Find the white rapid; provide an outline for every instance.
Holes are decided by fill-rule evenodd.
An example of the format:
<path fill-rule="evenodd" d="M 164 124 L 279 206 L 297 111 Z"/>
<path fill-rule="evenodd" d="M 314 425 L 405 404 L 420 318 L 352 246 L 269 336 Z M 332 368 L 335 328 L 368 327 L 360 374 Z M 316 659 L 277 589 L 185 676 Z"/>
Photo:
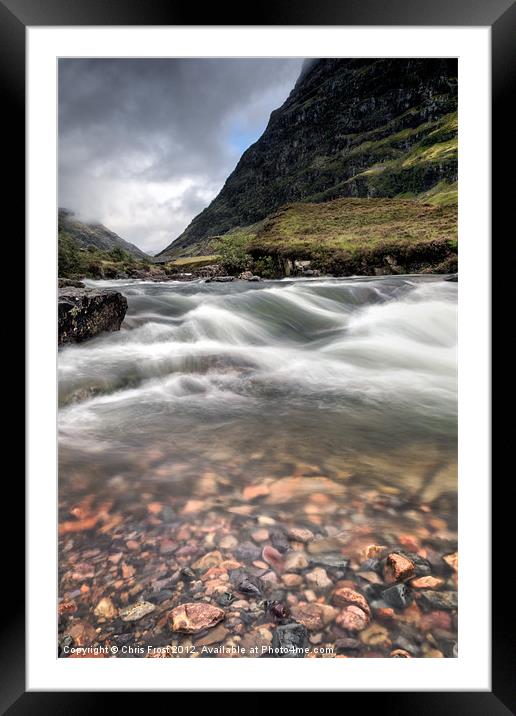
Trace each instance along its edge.
<path fill-rule="evenodd" d="M 95 460 L 96 470 L 106 476 L 140 471 L 150 450 L 168 464 L 188 460 L 192 467 L 210 464 L 218 453 L 245 464 L 258 449 L 268 455 L 270 467 L 295 456 L 318 463 L 339 458 L 345 463 L 358 465 L 363 479 L 388 479 L 416 484 L 422 479 L 415 467 L 416 459 L 438 472 L 443 464 L 455 463 L 456 401 L 457 284 L 435 277 L 404 276 L 369 279 L 326 279 L 249 283 L 190 283 L 94 282 L 122 290 L 130 306 L 121 331 L 65 348 L 59 352 L 60 446 L 62 470 Z"/>

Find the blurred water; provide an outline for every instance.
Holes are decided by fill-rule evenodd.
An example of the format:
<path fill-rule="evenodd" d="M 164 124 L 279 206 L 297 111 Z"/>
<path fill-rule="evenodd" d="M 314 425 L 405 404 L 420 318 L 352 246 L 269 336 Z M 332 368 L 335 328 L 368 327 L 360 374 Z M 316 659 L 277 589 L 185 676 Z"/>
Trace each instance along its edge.
<path fill-rule="evenodd" d="M 208 468 L 228 477 L 227 497 L 221 499 L 220 509 L 231 503 L 231 487 L 271 476 L 290 475 L 298 462 L 313 465 L 320 474 L 352 473 L 355 487 L 388 484 L 408 493 L 427 492 L 430 499 L 441 492 L 455 492 L 457 419 L 456 342 L 457 285 L 437 277 L 398 277 L 219 283 L 152 283 L 128 281 L 90 282 L 119 289 L 128 299 L 129 308 L 121 332 L 102 335 L 82 345 L 69 345 L 59 352 L 59 429 L 61 494 L 81 489 L 109 492 L 109 479 L 119 476 L 140 489 L 160 495 L 195 495 L 198 475 Z"/>

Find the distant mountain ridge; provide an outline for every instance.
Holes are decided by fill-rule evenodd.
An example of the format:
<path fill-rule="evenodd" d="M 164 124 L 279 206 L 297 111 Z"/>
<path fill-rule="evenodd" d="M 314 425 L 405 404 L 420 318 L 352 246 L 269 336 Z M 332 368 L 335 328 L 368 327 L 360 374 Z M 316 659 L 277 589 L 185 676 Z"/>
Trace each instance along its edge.
<path fill-rule="evenodd" d="M 76 218 L 74 212 L 64 208 L 60 208 L 58 212 L 58 230 L 67 233 L 82 249 L 92 245 L 101 250 L 108 251 L 116 247 L 120 248 L 135 257 L 142 259 L 150 259 L 149 255 L 144 252 L 132 243 L 128 242 L 101 224 L 91 224 L 80 221 Z"/>
<path fill-rule="evenodd" d="M 179 237 L 159 253 L 160 257 L 202 252 L 207 239 L 259 222 L 283 205 L 301 202 L 324 202 L 342 197 L 371 198 L 389 197 L 414 198 L 441 187 L 445 190 L 457 181 L 457 61 L 453 59 L 322 59 L 306 63 L 294 88 L 283 105 L 272 113 L 267 128 L 258 141 L 246 150 L 217 197 L 196 217 Z"/>

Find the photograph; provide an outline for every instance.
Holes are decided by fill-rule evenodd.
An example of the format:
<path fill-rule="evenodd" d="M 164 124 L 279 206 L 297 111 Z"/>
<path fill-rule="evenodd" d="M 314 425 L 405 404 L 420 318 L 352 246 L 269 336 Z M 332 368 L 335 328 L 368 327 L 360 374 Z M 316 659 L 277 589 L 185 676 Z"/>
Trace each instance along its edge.
<path fill-rule="evenodd" d="M 457 404 L 458 184 L 458 60 L 452 57 L 355 57 L 171 58 L 60 57 L 58 61 L 57 349 L 58 391 L 58 591 L 56 647 L 58 658 L 458 658 Z"/>

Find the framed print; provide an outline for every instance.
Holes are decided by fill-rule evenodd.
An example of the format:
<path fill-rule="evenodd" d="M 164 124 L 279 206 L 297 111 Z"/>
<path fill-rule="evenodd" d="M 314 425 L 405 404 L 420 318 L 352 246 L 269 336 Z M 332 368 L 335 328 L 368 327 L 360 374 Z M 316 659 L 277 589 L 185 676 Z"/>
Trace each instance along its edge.
<path fill-rule="evenodd" d="M 26 613 L 17 613 L 5 661 L 5 711 L 90 712 L 95 691 L 364 691 L 379 704 L 412 713 L 511 713 L 508 633 L 491 595 L 490 316 L 491 208 L 506 211 L 508 184 L 491 181 L 491 131 L 494 162 L 511 130 L 504 109 L 510 90 L 516 11 L 509 0 L 484 8 L 452 3 L 380 5 L 283 8 L 280 2 L 265 20 L 237 24 L 222 17 L 192 26 L 187 11 L 160 5 L 2 2 L 2 82 L 10 108 L 8 134 L 22 145 L 25 112 L 27 170 L 13 164 L 13 183 L 26 207 L 28 342 Z M 498 541 L 494 551 L 499 561 L 507 543 Z"/>

